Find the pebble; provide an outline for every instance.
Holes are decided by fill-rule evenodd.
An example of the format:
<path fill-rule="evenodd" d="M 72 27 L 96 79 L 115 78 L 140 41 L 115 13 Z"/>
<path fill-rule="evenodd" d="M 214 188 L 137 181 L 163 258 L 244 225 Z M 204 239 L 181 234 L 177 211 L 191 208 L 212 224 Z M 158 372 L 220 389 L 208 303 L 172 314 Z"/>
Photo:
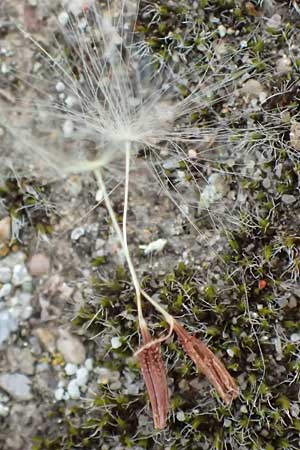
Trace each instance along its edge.
<path fill-rule="evenodd" d="M 122 345 L 122 341 L 121 343 L 120 337 L 112 337 L 111 340 L 111 345 L 113 349 L 117 349 L 121 347 Z"/>
<path fill-rule="evenodd" d="M 235 354 L 233 350 L 230 348 L 228 349 L 227 350 L 227 354 L 232 358 L 233 358 Z"/>
<path fill-rule="evenodd" d="M 82 237 L 85 233 L 85 229 L 81 227 L 77 228 L 76 228 L 72 231 L 71 236 L 71 240 L 75 240 L 76 241 L 80 239 L 80 237 Z"/>
<path fill-rule="evenodd" d="M 227 31 L 224 25 L 219 25 L 218 28 L 218 33 L 221 38 L 225 37 L 227 32 Z"/>
<path fill-rule="evenodd" d="M 59 23 L 63 26 L 66 26 L 69 20 L 69 15 L 64 11 L 62 12 L 58 15 L 58 19 Z"/>
<path fill-rule="evenodd" d="M 86 385 L 88 380 L 89 373 L 87 369 L 88 368 L 83 367 L 81 368 L 79 368 L 76 373 L 76 381 L 78 385 L 78 386 L 82 387 Z"/>
<path fill-rule="evenodd" d="M 15 371 L 19 371 L 27 375 L 34 375 L 34 359 L 29 348 L 20 348 L 13 346 L 7 349 L 7 358 L 10 364 L 10 370 Z"/>
<path fill-rule="evenodd" d="M 10 268 L 8 267 L 0 267 L 0 283 L 8 283 L 11 279 L 12 273 Z"/>
<path fill-rule="evenodd" d="M 30 278 L 27 269 L 24 265 L 18 264 L 14 267 L 13 271 L 12 282 L 14 286 L 21 286 L 24 282 L 29 280 Z"/>
<path fill-rule="evenodd" d="M 91 371 L 93 368 L 93 359 L 91 358 L 87 358 L 84 364 L 88 371 Z"/>
<path fill-rule="evenodd" d="M 268 19 L 267 24 L 266 22 L 267 27 L 272 27 L 270 28 L 278 29 L 281 25 L 281 16 L 279 14 L 275 14 L 270 18 Z"/>
<path fill-rule="evenodd" d="M 41 253 L 37 253 L 31 257 L 28 263 L 28 267 L 29 271 L 32 276 L 40 276 L 44 275 L 48 273 L 50 269 L 50 262 L 49 258 L 45 255 Z"/>
<path fill-rule="evenodd" d="M 276 66 L 277 72 L 280 75 L 285 75 L 289 74 L 292 70 L 292 62 L 290 58 L 287 56 L 285 55 L 283 56 L 277 60 Z"/>
<path fill-rule="evenodd" d="M 31 380 L 25 375 L 18 373 L 5 373 L 0 375 L 0 387 L 16 400 L 19 401 L 24 401 L 32 399 L 31 384 Z"/>
<path fill-rule="evenodd" d="M 64 92 L 65 88 L 65 84 L 63 82 L 59 81 L 56 85 L 55 88 L 58 93 L 60 93 Z"/>
<path fill-rule="evenodd" d="M 56 400 L 59 401 L 63 400 L 64 396 L 64 390 L 63 388 L 59 388 L 54 391 L 54 395 Z"/>
<path fill-rule="evenodd" d="M 295 121 L 294 120 L 291 124 L 290 133 L 290 140 L 291 144 L 295 149 L 299 151 L 300 149 L 300 123 Z"/>
<path fill-rule="evenodd" d="M 71 138 L 73 136 L 74 130 L 74 126 L 73 122 L 69 119 L 67 119 L 63 124 L 63 129 L 64 137 L 67 138 Z"/>
<path fill-rule="evenodd" d="M 148 255 L 154 252 L 157 253 L 162 251 L 167 243 L 167 240 L 165 239 L 158 239 L 154 241 L 145 246 L 139 246 L 144 249 L 144 254 L 147 255 Z"/>
<path fill-rule="evenodd" d="M 185 419 L 185 415 L 183 411 L 180 411 L 176 413 L 176 419 L 181 422 L 183 422 Z"/>
<path fill-rule="evenodd" d="M 11 232 L 11 220 L 9 216 L 7 216 L 0 220 L 0 244 L 2 244 L 6 243 L 10 240 Z"/>
<path fill-rule="evenodd" d="M 264 89 L 261 83 L 258 81 L 254 79 L 249 79 L 243 84 L 242 91 L 243 93 L 248 94 L 255 96 L 257 96 L 264 91 Z"/>
<path fill-rule="evenodd" d="M 71 109 L 75 107 L 77 105 L 78 101 L 76 97 L 72 96 L 67 96 L 66 100 L 65 98 L 65 103 L 67 107 L 67 108 Z"/>
<path fill-rule="evenodd" d="M 120 381 L 116 381 L 110 384 L 110 389 L 113 390 L 118 390 L 120 389 L 122 385 Z"/>
<path fill-rule="evenodd" d="M 287 194 L 283 194 L 281 198 L 282 202 L 288 205 L 293 203 L 298 199 L 293 195 Z"/>
<path fill-rule="evenodd" d="M 80 397 L 80 392 L 78 384 L 76 379 L 74 379 L 70 381 L 67 388 L 67 391 L 71 399 L 79 399 Z"/>
<path fill-rule="evenodd" d="M 10 294 L 12 289 L 12 285 L 9 283 L 7 283 L 3 285 L 0 289 L 0 299 L 6 297 Z"/>
<path fill-rule="evenodd" d="M 290 336 L 291 342 L 296 343 L 300 342 L 300 333 L 294 333 Z"/>
<path fill-rule="evenodd" d="M 59 330 L 60 336 L 57 342 L 57 347 L 58 351 L 62 354 L 66 362 L 81 365 L 85 360 L 85 349 L 79 338 L 73 335 L 66 330 Z"/>
<path fill-rule="evenodd" d="M 51 353 L 55 352 L 56 348 L 56 339 L 54 334 L 49 329 L 45 328 L 37 328 L 34 332 L 34 333 L 37 337 L 45 349 L 50 353 Z"/>
<path fill-rule="evenodd" d="M 9 407 L 0 403 L 0 417 L 7 417 L 9 413 Z"/>
<path fill-rule="evenodd" d="M 77 371 L 77 367 L 76 365 L 71 363 L 67 363 L 65 366 L 65 371 L 68 376 L 74 375 Z"/>
<path fill-rule="evenodd" d="M 11 333 L 17 330 L 18 326 L 17 320 L 12 316 L 8 310 L 4 310 L 0 311 L 0 345 L 8 339 Z"/>
<path fill-rule="evenodd" d="M 289 300 L 288 307 L 291 309 L 296 308 L 298 303 L 297 304 L 297 300 L 295 296 L 291 295 Z"/>
<path fill-rule="evenodd" d="M 208 181 L 208 185 L 204 189 L 201 195 L 199 205 L 200 208 L 207 208 L 213 203 L 218 200 L 222 199 L 228 193 L 230 188 L 224 175 L 216 173 L 209 176 Z"/>

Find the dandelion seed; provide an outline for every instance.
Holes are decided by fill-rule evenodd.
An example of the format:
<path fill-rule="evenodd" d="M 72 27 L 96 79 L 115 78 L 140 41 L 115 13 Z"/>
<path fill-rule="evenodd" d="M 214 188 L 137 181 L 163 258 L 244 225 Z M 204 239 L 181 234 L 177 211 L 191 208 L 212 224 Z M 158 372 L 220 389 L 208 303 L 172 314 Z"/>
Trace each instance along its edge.
<path fill-rule="evenodd" d="M 184 350 L 195 363 L 199 371 L 203 373 L 215 388 L 220 396 L 226 404 L 230 404 L 239 394 L 238 388 L 234 380 L 226 369 L 223 364 L 203 342 L 190 334 L 184 329 L 185 328 L 176 321 L 174 324 L 174 329 Z"/>
<path fill-rule="evenodd" d="M 143 376 L 148 392 L 152 410 L 154 425 L 155 429 L 162 429 L 166 426 L 166 422 L 169 410 L 169 400 L 167 380 L 166 372 L 160 349 L 160 343 L 152 340 L 146 325 L 142 324 L 141 329 L 144 345 L 136 354 L 140 364 Z"/>

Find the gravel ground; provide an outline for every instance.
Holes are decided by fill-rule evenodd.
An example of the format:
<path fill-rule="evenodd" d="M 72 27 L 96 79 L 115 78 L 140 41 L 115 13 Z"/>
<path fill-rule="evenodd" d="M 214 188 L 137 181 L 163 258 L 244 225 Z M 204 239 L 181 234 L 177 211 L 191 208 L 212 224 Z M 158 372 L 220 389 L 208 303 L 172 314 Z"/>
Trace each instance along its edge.
<path fill-rule="evenodd" d="M 195 122 L 233 124 L 232 143 L 240 129 L 246 130 L 238 146 L 225 147 L 223 155 L 201 156 L 203 148 L 215 147 L 208 138 L 217 139 L 213 127 L 206 142 L 185 149 L 184 159 L 165 147 L 153 165 L 147 155 L 140 154 L 131 170 L 128 221 L 128 240 L 139 275 L 150 292 L 187 324 L 189 330 L 203 338 L 222 359 L 240 386 L 242 396 L 226 409 L 171 338 L 165 349 L 172 402 L 168 428 L 161 433 L 154 431 L 144 386 L 133 354 L 139 344 L 133 289 L 125 269 L 126 265 L 93 176 L 71 175 L 60 180 L 46 173 L 41 166 L 38 174 L 23 150 L 23 141 L 9 131 L 8 123 L 35 131 L 35 117 L 21 113 L 40 89 L 64 101 L 68 98 L 64 82 L 43 65 L 39 50 L 16 25 L 27 31 L 43 48 L 55 48 L 54 34 L 59 41 L 57 19 L 63 25 L 67 12 L 81 19 L 82 4 L 89 7 L 89 2 L 65 0 L 63 9 L 57 0 L 0 1 L 0 126 L 0 150 L 5 172 L 1 170 L 0 195 L 0 445 L 4 450 L 85 449 L 219 449 L 246 450 L 299 449 L 300 412 L 299 403 L 299 356 L 300 352 L 299 303 L 299 170 L 300 126 L 297 120 L 300 64 L 299 29 L 300 18 L 296 2 L 188 1 L 179 6 L 174 2 L 142 2 L 136 29 L 141 32 L 159 68 L 164 58 L 181 75 L 174 95 L 180 97 L 208 71 L 224 73 L 225 78 L 246 64 L 248 68 L 225 94 L 223 89 L 217 101 L 200 105 Z M 115 211 L 120 216 L 124 206 L 117 171 L 108 173 L 108 182 Z M 146 314 L 153 329 L 159 334 L 165 325 L 146 305 Z M 66 138 L 74 131 L 66 119 L 61 127 Z M 230 50 L 227 67 L 221 67 L 227 45 Z M 182 73 L 186 65 L 196 68 L 199 62 L 199 72 Z"/>

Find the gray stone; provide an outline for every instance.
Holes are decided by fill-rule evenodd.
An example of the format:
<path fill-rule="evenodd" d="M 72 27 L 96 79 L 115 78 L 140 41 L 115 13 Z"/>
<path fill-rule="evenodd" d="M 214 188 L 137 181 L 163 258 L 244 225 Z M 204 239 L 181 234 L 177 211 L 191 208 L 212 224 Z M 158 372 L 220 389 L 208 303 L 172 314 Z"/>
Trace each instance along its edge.
<path fill-rule="evenodd" d="M 8 283 L 11 279 L 12 273 L 10 268 L 8 267 L 0 267 L 0 282 L 6 284 L 4 283 Z"/>
<path fill-rule="evenodd" d="M 24 282 L 29 280 L 30 278 L 27 269 L 24 265 L 18 264 L 14 266 L 13 273 L 12 281 L 13 285 L 17 286 L 21 286 Z"/>
<path fill-rule="evenodd" d="M 15 331 L 17 330 L 18 326 L 17 320 L 12 316 L 8 310 L 3 310 L 1 311 L 0 312 L 0 345 L 9 338 L 10 334 Z"/>
<path fill-rule="evenodd" d="M 294 195 L 284 194 L 283 194 L 281 198 L 282 202 L 286 204 L 291 204 L 295 202 L 296 201 L 296 197 Z"/>
<path fill-rule="evenodd" d="M 8 416 L 9 412 L 9 407 L 0 403 L 0 417 L 4 417 Z"/>
<path fill-rule="evenodd" d="M 7 357 L 10 364 L 11 371 L 15 371 L 17 370 L 25 374 L 30 375 L 34 375 L 34 359 L 29 348 L 8 347 L 7 352 Z"/>
<path fill-rule="evenodd" d="M 0 375 L 0 387 L 8 393 L 13 398 L 18 401 L 26 401 L 32 399 L 31 384 L 31 380 L 25 375 L 18 373 L 5 373 Z"/>
<path fill-rule="evenodd" d="M 9 283 L 7 283 L 3 285 L 0 289 L 0 298 L 4 298 L 8 296 L 11 292 L 12 288 L 12 285 Z"/>

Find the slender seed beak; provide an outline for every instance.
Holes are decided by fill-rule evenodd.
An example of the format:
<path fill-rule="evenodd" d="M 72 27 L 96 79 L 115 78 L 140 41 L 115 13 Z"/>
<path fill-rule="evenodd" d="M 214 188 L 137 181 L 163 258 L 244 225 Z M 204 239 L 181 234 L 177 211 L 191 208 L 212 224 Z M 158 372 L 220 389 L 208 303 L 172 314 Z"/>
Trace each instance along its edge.
<path fill-rule="evenodd" d="M 188 333 L 181 324 L 180 325 L 176 320 L 174 324 L 174 329 L 184 350 L 194 362 L 200 372 L 204 374 L 226 404 L 230 404 L 239 394 L 239 390 L 236 383 L 218 357 L 207 347 L 205 343 Z"/>
<path fill-rule="evenodd" d="M 169 410 L 169 400 L 167 380 L 166 372 L 160 348 L 160 343 L 154 340 L 153 342 L 148 329 L 144 324 L 141 329 L 144 345 L 136 354 L 139 361 L 142 373 L 148 393 L 151 405 L 155 429 L 163 429 L 166 425 L 167 418 Z"/>

